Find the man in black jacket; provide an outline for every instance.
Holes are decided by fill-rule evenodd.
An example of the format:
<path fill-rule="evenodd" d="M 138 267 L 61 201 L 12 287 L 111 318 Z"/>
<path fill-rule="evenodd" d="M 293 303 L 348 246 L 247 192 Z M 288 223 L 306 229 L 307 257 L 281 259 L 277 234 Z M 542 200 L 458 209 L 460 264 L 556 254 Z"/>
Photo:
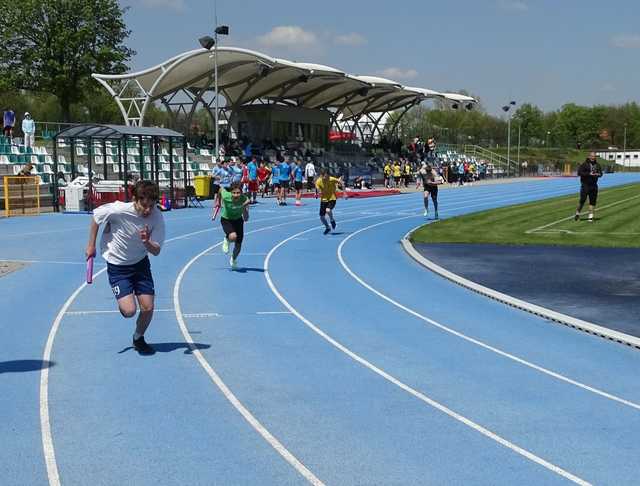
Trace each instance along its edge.
<path fill-rule="evenodd" d="M 602 170 L 596 159 L 596 152 L 591 152 L 585 162 L 580 165 L 578 169 L 578 175 L 581 181 L 580 200 L 574 218 L 577 222 L 580 218 L 580 213 L 587 198 L 589 199 L 589 214 L 588 218 L 589 222 L 593 222 L 595 206 L 596 206 L 598 191 L 598 180 L 602 175 Z"/>

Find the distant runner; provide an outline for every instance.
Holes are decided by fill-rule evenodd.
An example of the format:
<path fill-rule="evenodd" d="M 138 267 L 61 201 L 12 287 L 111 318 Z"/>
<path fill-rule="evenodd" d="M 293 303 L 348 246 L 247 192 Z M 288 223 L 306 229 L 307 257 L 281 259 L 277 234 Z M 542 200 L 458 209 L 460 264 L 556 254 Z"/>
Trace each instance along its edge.
<path fill-rule="evenodd" d="M 336 205 L 337 197 L 337 189 L 340 188 L 344 189 L 341 179 L 330 176 L 328 170 L 324 168 L 320 171 L 320 177 L 316 182 L 316 188 L 318 189 L 320 197 L 320 210 L 319 212 L 320 218 L 325 227 L 324 234 L 326 235 L 331 232 L 331 228 L 335 229 L 337 225 L 334 216 L 333 211 Z M 331 225 L 330 227 L 325 215 L 328 213 Z"/>
<path fill-rule="evenodd" d="M 216 205 L 220 207 L 221 224 L 225 235 L 222 245 L 222 250 L 226 255 L 229 251 L 229 243 L 234 241 L 234 246 L 232 254 L 230 258 L 230 266 L 233 271 L 237 268 L 237 259 L 241 250 L 244 234 L 244 222 L 248 220 L 248 206 L 251 202 L 247 196 L 242 194 L 241 184 L 235 181 L 231 186 L 229 191 L 222 189 L 218 194 L 217 203 L 214 207 L 214 212 L 211 220 L 215 220 L 216 215 L 215 208 Z"/>
<path fill-rule="evenodd" d="M 578 176 L 580 176 L 581 184 L 580 197 L 578 206 L 574 218 L 575 222 L 579 220 L 582 209 L 588 197 L 589 200 L 589 212 L 588 221 L 593 222 L 598 193 L 598 179 L 603 176 L 601 167 L 597 161 L 595 152 L 590 152 L 589 157 L 578 167 Z"/>

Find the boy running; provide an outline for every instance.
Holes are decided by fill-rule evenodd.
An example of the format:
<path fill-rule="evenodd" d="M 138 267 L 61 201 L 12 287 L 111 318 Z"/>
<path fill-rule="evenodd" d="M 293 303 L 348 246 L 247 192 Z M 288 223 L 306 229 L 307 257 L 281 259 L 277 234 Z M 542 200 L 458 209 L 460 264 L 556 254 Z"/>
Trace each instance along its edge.
<path fill-rule="evenodd" d="M 302 164 L 301 160 L 297 160 L 296 164 L 293 165 L 292 178 L 294 182 L 294 187 L 296 191 L 295 201 L 295 205 L 298 206 L 302 205 L 301 201 L 303 185 L 304 175 L 304 171 L 301 164 Z"/>
<path fill-rule="evenodd" d="M 291 172 L 291 166 L 283 159 L 279 165 L 280 196 L 280 200 L 279 204 L 285 206 L 287 205 L 286 200 L 288 191 L 290 186 Z"/>
<path fill-rule="evenodd" d="M 325 227 L 324 235 L 330 233 L 332 228 L 335 229 L 337 225 L 333 215 L 333 211 L 336 205 L 337 197 L 337 189 L 339 188 L 343 189 L 344 187 L 341 179 L 330 176 L 328 170 L 324 168 L 320 171 L 320 177 L 316 182 L 316 188 L 318 189 L 320 196 L 320 210 L 319 212 L 320 218 Z M 330 227 L 327 221 L 326 216 L 328 212 L 331 225 Z"/>
<path fill-rule="evenodd" d="M 248 179 L 248 190 L 251 204 L 257 204 L 257 194 L 259 189 L 258 180 L 258 167 L 257 160 L 254 155 L 251 160 L 247 165 Z"/>
<path fill-rule="evenodd" d="M 138 181 L 133 190 L 133 203 L 116 202 L 103 205 L 94 210 L 86 253 L 87 258 L 94 257 L 96 253 L 96 240 L 100 225 L 105 223 L 100 246 L 101 253 L 107 264 L 107 271 L 110 285 L 117 300 L 119 310 L 123 317 L 130 318 L 136 314 L 138 305 L 140 309 L 133 338 L 133 346 L 141 354 L 149 355 L 156 351 L 145 341 L 144 335 L 152 320 L 154 307 L 154 284 L 148 254 L 156 256 L 160 253 L 165 237 L 165 226 L 162 214 L 156 206 L 159 194 L 157 186 L 149 181 Z"/>
<path fill-rule="evenodd" d="M 232 270 L 237 269 L 237 258 L 240 253 L 244 234 L 244 222 L 248 220 L 248 206 L 251 202 L 247 196 L 242 194 L 241 184 L 236 182 L 231 185 L 229 192 L 225 188 L 219 192 L 212 216 L 212 220 L 215 220 L 216 214 L 215 206 L 220 207 L 221 224 L 225 235 L 222 245 L 222 250 L 227 255 L 229 251 L 229 242 L 234 242 L 234 246 L 232 254 L 230 258 L 230 265 Z"/>
<path fill-rule="evenodd" d="M 434 206 L 435 214 L 434 219 L 439 219 L 438 212 L 438 185 L 442 184 L 443 180 L 436 172 L 433 168 L 425 163 L 424 162 L 420 171 L 419 170 L 419 175 L 422 181 L 424 191 L 423 194 L 423 200 L 425 209 L 424 216 L 428 217 L 428 203 L 429 197 L 430 195 Z"/>

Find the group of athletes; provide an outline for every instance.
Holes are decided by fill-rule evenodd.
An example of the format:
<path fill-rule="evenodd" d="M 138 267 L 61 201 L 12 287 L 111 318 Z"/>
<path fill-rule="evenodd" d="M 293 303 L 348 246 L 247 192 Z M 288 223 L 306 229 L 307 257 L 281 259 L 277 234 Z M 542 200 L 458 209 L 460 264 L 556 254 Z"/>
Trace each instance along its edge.
<path fill-rule="evenodd" d="M 291 189 L 295 189 L 295 204 L 300 206 L 304 186 L 306 182 L 308 192 L 314 190 L 317 173 L 313 162 L 308 162 L 303 168 L 301 159 L 291 162 L 283 158 L 278 161 L 271 163 L 253 156 L 250 160 L 246 161 L 233 157 L 229 160 L 219 160 L 211 173 L 214 179 L 213 190 L 215 196 L 221 188 L 229 188 L 232 183 L 239 183 L 243 193 L 247 194 L 249 198 L 249 204 L 257 204 L 258 193 L 262 197 L 275 194 L 277 203 L 283 206 L 287 205 L 287 197 Z"/>
<path fill-rule="evenodd" d="M 88 260 L 96 255 L 96 242 L 100 225 L 103 229 L 100 247 L 101 255 L 107 263 L 108 278 L 120 312 L 126 319 L 138 315 L 132 342 L 134 348 L 141 354 L 154 354 L 154 349 L 145 340 L 144 335 L 153 317 L 155 294 L 154 285 L 148 253 L 158 256 L 165 241 L 165 225 L 161 210 L 157 207 L 159 196 L 158 186 L 150 181 L 138 181 L 133 190 L 133 201 L 128 203 L 118 201 L 100 206 L 94 210 L 90 225 L 89 238 L 85 254 Z M 219 211 L 224 237 L 222 244 L 222 251 L 228 254 L 233 243 L 230 265 L 232 269 L 236 268 L 244 237 L 244 224 L 249 218 L 249 207 L 256 197 L 259 166 L 254 158 L 247 166 L 247 193 L 243 192 L 243 178 L 228 180 L 221 172 L 212 219 L 216 219 Z M 319 215 L 326 235 L 337 227 L 334 215 L 339 189 L 344 189 L 343 180 L 332 176 L 323 168 L 314 184 L 320 199 Z M 574 219 L 579 220 L 583 204 L 589 199 L 589 221 L 593 222 L 598 190 L 597 181 L 603 174 L 593 152 L 577 171 L 581 181 L 580 201 Z M 428 198 L 432 199 L 436 220 L 438 216 L 437 193 L 442 179 L 432 167 L 424 163 L 418 172 L 424 188 L 424 198 L 425 216 L 429 211 Z M 291 176 L 300 164 L 285 170 L 281 162 L 279 169 L 280 191 Z"/>

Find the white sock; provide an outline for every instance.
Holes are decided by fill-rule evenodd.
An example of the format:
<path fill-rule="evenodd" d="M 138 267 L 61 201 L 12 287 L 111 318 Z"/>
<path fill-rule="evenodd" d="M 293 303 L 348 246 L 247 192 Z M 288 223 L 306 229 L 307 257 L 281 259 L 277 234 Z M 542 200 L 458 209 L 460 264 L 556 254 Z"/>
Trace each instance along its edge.
<path fill-rule="evenodd" d="M 135 332 L 133 336 L 134 341 L 135 340 L 139 340 L 138 339 L 143 336 L 143 334 L 139 334 L 138 332 Z"/>

